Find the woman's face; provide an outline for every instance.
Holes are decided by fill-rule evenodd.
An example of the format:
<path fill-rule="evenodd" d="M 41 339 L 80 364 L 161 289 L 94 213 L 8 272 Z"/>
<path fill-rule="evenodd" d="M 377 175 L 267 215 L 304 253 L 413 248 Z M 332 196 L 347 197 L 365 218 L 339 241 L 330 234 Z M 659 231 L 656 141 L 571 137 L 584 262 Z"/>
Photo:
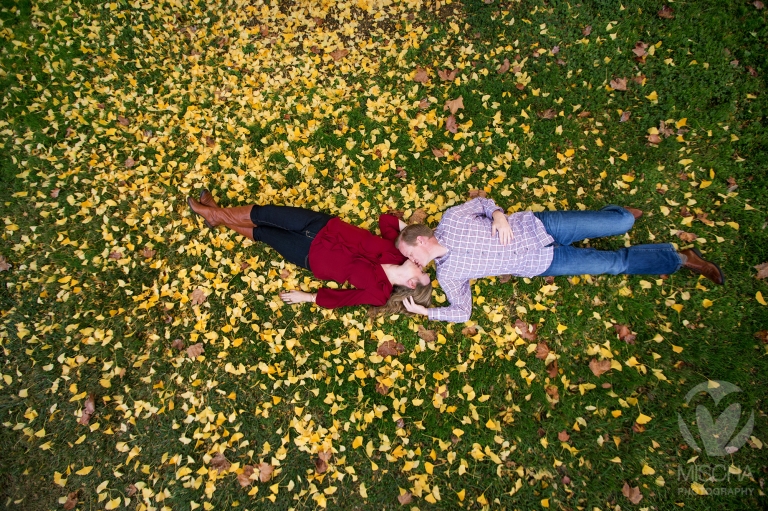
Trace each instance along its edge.
<path fill-rule="evenodd" d="M 417 265 L 410 260 L 406 260 L 401 266 L 404 270 L 405 282 L 400 284 L 412 289 L 417 288 L 417 285 L 429 285 L 431 281 L 430 276 Z"/>

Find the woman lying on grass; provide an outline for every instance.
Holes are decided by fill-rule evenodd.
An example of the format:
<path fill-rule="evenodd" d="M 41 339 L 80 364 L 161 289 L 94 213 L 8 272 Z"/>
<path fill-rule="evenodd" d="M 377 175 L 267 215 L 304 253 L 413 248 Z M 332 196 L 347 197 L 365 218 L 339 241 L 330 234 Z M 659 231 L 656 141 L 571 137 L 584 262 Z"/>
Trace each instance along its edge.
<path fill-rule="evenodd" d="M 343 283 L 348 282 L 356 289 L 340 289 L 320 288 L 316 294 L 296 290 L 280 293 L 281 299 L 287 303 L 316 302 L 320 307 L 333 308 L 365 304 L 374 306 L 371 312 L 376 315 L 383 314 L 407 313 L 401 302 L 411 296 L 415 302 L 429 307 L 431 299 L 430 277 L 415 264 L 404 257 L 395 247 L 393 241 L 406 224 L 393 215 L 383 214 L 379 219 L 381 237 L 327 214 L 296 207 L 265 205 L 255 205 L 219 208 L 209 190 L 202 190 L 199 201 L 189 197 L 188 204 L 193 212 L 203 217 L 207 227 L 225 226 L 254 241 L 264 242 L 282 255 L 287 261 L 312 271 L 317 278 Z"/>

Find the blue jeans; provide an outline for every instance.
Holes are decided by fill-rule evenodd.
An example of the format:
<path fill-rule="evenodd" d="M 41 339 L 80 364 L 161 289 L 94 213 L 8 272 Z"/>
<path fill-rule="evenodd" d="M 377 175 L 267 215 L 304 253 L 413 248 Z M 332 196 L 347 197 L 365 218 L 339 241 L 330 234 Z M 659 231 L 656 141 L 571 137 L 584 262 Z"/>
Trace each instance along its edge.
<path fill-rule="evenodd" d="M 637 245 L 612 251 L 603 251 L 590 248 L 578 248 L 571 246 L 572 243 L 587 239 L 624 234 L 634 225 L 634 216 L 621 206 L 610 205 L 598 211 L 567 211 L 541 212 L 533 214 L 543 223 L 546 230 L 555 240 L 553 262 L 540 276 L 618 274 L 672 274 L 682 266 L 682 260 L 670 243 Z"/>
<path fill-rule="evenodd" d="M 319 232 L 334 217 L 324 213 L 296 207 L 267 205 L 263 206 L 255 205 L 250 212 L 251 221 L 257 226 L 253 229 L 253 239 L 267 244 L 281 254 L 283 258 L 292 263 L 310 270 L 308 258 L 310 246 Z"/>

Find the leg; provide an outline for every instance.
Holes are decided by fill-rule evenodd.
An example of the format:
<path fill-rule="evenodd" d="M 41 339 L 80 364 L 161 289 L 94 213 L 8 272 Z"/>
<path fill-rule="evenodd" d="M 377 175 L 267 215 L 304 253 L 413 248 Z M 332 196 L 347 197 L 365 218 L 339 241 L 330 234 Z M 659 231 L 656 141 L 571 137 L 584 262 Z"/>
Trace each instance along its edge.
<path fill-rule="evenodd" d="M 556 243 L 560 245 L 568 245 L 586 238 L 596 238 L 621 234 L 625 233 L 633 226 L 635 218 L 631 212 L 619 206 L 610 205 L 598 211 L 553 211 L 534 213 L 537 218 L 542 221 L 547 232 L 554 238 Z"/>
<path fill-rule="evenodd" d="M 325 213 L 319 212 L 297 207 L 266 205 L 264 206 L 253 206 L 250 212 L 250 219 L 254 225 L 261 227 L 264 226 L 272 227 L 296 233 L 300 233 L 313 239 L 317 234 L 327 223 L 333 217 Z"/>
<path fill-rule="evenodd" d="M 292 263 L 310 270 L 308 259 L 310 246 L 314 238 L 311 238 L 303 234 L 297 233 L 274 227 L 266 226 L 260 226 L 253 228 L 246 228 L 234 229 L 239 233 L 244 235 L 255 241 L 260 241 L 268 245 L 277 251 L 283 258 Z M 250 229 L 250 236 L 243 231 Z"/>
<path fill-rule="evenodd" d="M 683 261 L 671 244 L 648 244 L 634 246 L 613 251 L 604 251 L 588 248 L 577 248 L 569 246 L 554 246 L 554 257 L 551 265 L 541 276 L 573 275 L 624 274 L 670 274 L 675 272 L 683 265 Z"/>

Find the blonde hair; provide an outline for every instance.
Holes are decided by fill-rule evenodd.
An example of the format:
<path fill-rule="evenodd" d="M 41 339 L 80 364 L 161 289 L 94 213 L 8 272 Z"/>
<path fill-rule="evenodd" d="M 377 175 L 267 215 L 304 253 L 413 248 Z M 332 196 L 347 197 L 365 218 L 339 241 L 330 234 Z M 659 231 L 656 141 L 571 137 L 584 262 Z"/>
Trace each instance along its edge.
<path fill-rule="evenodd" d="M 404 243 L 409 246 L 415 246 L 418 236 L 423 236 L 427 238 L 432 238 L 434 234 L 433 230 L 424 224 L 413 224 L 402 229 L 395 240 L 395 246 L 398 247 L 400 243 Z"/>
<path fill-rule="evenodd" d="M 415 303 L 428 307 L 431 305 L 432 288 L 431 283 L 427 285 L 419 285 L 414 289 L 397 285 L 393 286 L 393 291 L 385 305 L 378 307 L 370 307 L 368 313 L 371 318 L 383 315 L 389 315 L 405 313 L 410 314 L 404 307 L 403 302 L 407 297 L 413 297 Z"/>

